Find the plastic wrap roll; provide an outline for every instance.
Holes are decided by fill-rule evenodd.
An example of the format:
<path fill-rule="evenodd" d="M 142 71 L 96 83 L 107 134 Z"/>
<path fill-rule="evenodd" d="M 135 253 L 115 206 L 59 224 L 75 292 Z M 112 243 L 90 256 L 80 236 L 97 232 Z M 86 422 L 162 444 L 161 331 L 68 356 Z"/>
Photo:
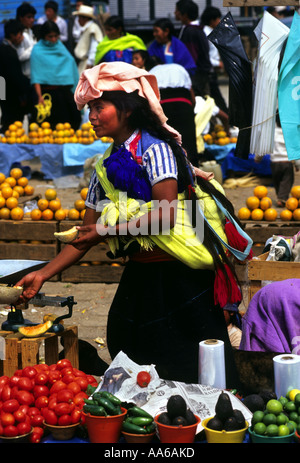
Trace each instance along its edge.
<path fill-rule="evenodd" d="M 210 339 L 199 342 L 199 368 L 198 383 L 221 389 L 226 389 L 225 357 L 224 359 L 224 342 L 220 340 L 214 339 Z"/>
<path fill-rule="evenodd" d="M 287 392 L 292 389 L 300 389 L 300 356 L 293 354 L 282 354 L 276 356 L 273 358 L 274 376 L 274 386 L 275 392 L 278 398 L 282 396 L 286 396 Z"/>

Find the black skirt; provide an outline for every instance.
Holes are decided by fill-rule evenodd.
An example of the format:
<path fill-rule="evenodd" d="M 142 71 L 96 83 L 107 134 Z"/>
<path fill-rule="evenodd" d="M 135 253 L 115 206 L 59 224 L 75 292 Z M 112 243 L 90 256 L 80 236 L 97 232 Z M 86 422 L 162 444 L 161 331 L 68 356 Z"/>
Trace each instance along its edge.
<path fill-rule="evenodd" d="M 212 338 L 223 340 L 225 344 L 226 382 L 226 387 L 238 387 L 238 379 L 235 367 L 232 348 L 229 339 L 222 309 L 214 305 L 213 287 L 214 283 L 214 272 L 203 270 L 194 270 L 178 261 L 144 263 L 129 261 L 124 271 L 117 291 L 111 306 L 108 318 L 107 335 L 108 348 L 112 359 L 121 351 L 138 364 L 155 364 L 160 378 L 191 383 L 198 383 L 198 364 L 199 342 L 203 340 Z"/>

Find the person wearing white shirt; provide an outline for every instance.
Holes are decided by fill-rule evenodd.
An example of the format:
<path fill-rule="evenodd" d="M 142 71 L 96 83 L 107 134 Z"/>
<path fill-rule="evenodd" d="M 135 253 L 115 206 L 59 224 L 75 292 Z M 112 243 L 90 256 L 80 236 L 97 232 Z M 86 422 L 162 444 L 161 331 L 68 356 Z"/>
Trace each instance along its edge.
<path fill-rule="evenodd" d="M 23 27 L 23 40 L 19 45 L 15 47 L 18 54 L 19 60 L 21 61 L 22 71 L 29 79 L 30 77 L 30 58 L 31 52 L 33 47 L 37 41 L 33 31 L 33 27 L 35 19 L 36 9 L 32 5 L 27 2 L 23 2 L 16 10 L 16 19 L 20 22 Z"/>
<path fill-rule="evenodd" d="M 55 0 L 50 0 L 45 3 L 44 7 L 45 11 L 45 14 L 37 20 L 37 24 L 41 25 L 45 23 L 44 22 L 48 21 L 52 21 L 56 23 L 59 29 L 60 33 L 60 40 L 64 43 L 66 43 L 68 39 L 68 30 L 67 23 L 62 17 L 58 15 L 58 4 Z"/>

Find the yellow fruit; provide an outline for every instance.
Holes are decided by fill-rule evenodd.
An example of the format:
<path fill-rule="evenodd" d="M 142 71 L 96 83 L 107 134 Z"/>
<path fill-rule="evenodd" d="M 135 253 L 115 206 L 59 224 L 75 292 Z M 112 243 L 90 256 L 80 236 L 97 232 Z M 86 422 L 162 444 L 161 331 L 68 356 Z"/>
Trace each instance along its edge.
<path fill-rule="evenodd" d="M 56 211 L 61 208 L 61 204 L 60 200 L 56 199 L 54 199 L 49 201 L 49 208 L 53 211 L 55 212 Z"/>
<path fill-rule="evenodd" d="M 15 185 L 17 186 L 13 187 L 13 191 L 14 191 L 18 192 L 19 196 L 23 196 L 24 194 L 24 188 L 20 185 Z"/>
<path fill-rule="evenodd" d="M 255 187 L 253 191 L 254 196 L 259 197 L 257 198 L 261 199 L 266 196 L 267 196 L 268 192 L 268 190 L 265 186 L 261 185 L 259 185 Z"/>
<path fill-rule="evenodd" d="M 24 216 L 24 210 L 19 205 L 11 210 L 11 219 L 16 220 L 22 220 Z"/>
<path fill-rule="evenodd" d="M 34 187 L 31 185 L 26 185 L 24 188 L 24 194 L 28 196 L 29 195 L 33 195 L 34 191 Z"/>
<path fill-rule="evenodd" d="M 269 197 L 265 197 L 261 199 L 260 204 L 260 208 L 265 211 L 266 210 L 272 206 L 272 201 Z"/>
<path fill-rule="evenodd" d="M 49 122 L 45 121 L 43 122 L 42 122 L 41 126 L 43 129 L 47 129 L 51 127 Z"/>
<path fill-rule="evenodd" d="M 12 196 L 6 199 L 6 207 L 7 207 L 12 210 L 14 208 L 18 206 L 18 199 Z"/>
<path fill-rule="evenodd" d="M 289 397 L 290 400 L 293 401 L 294 401 L 295 397 L 299 392 L 300 394 L 300 390 L 295 388 L 293 389 L 288 393 Z"/>
<path fill-rule="evenodd" d="M 289 197 L 285 204 L 286 208 L 292 211 L 293 211 L 298 208 L 299 202 L 295 197 Z"/>
<path fill-rule="evenodd" d="M 71 242 L 77 238 L 79 231 L 76 226 L 75 226 L 70 229 L 66 231 L 62 232 L 58 232 L 54 233 L 54 236 L 59 240 L 62 242 L 67 243 Z"/>
<path fill-rule="evenodd" d="M 60 221 L 66 219 L 66 213 L 64 209 L 60 208 L 61 209 L 56 210 L 54 216 L 55 220 Z"/>
<path fill-rule="evenodd" d="M 83 221 L 86 211 L 86 209 L 83 209 L 80 213 L 80 219 L 82 219 Z"/>
<path fill-rule="evenodd" d="M 23 187 L 23 188 L 27 185 L 28 185 L 29 182 L 27 178 L 25 177 L 21 177 L 17 180 L 17 184 Z"/>
<path fill-rule="evenodd" d="M 15 121 L 14 124 L 17 128 L 22 128 L 23 127 L 23 123 L 20 121 Z"/>
<path fill-rule="evenodd" d="M 45 198 L 49 201 L 56 199 L 57 195 L 57 193 L 55 189 L 51 188 L 50 188 L 46 190 L 45 194 Z"/>
<path fill-rule="evenodd" d="M 65 130 L 64 129 L 64 124 L 63 123 L 59 123 L 55 125 L 57 126 L 55 127 L 57 131 Z"/>
<path fill-rule="evenodd" d="M 0 209 L 0 217 L 1 219 L 5 219 L 6 220 L 10 218 L 10 216 L 11 212 L 9 208 L 5 207 L 4 207 Z"/>
<path fill-rule="evenodd" d="M 0 172 L 0 184 L 3 183 L 6 177 L 4 173 Z"/>
<path fill-rule="evenodd" d="M 283 221 L 288 221 L 292 220 L 293 216 L 293 212 L 287 209 L 283 209 L 280 214 L 280 219 Z"/>
<path fill-rule="evenodd" d="M 39 209 L 42 211 L 46 210 L 47 209 L 49 205 L 49 201 L 46 199 L 43 198 L 39 199 L 37 204 Z"/>
<path fill-rule="evenodd" d="M 71 208 L 68 213 L 68 219 L 71 220 L 79 220 L 80 216 L 80 212 L 76 209 L 75 208 Z"/>
<path fill-rule="evenodd" d="M 5 179 L 5 183 L 6 181 L 12 188 L 17 184 L 17 180 L 13 177 L 8 177 Z"/>
<path fill-rule="evenodd" d="M 1 189 L 2 196 L 6 199 L 10 197 L 11 195 L 12 197 L 13 189 L 9 186 L 5 186 L 5 187 Z"/>
<path fill-rule="evenodd" d="M 218 138 L 222 138 L 227 137 L 227 133 L 223 130 L 221 130 L 217 132 L 217 136 Z"/>
<path fill-rule="evenodd" d="M 256 209 L 252 210 L 251 215 L 251 219 L 256 221 L 260 221 L 263 220 L 264 216 L 264 212 L 259 208 L 254 208 Z"/>
<path fill-rule="evenodd" d="M 36 131 L 38 131 L 39 127 L 40 126 L 36 123 L 31 123 L 29 126 L 29 132 Z"/>
<path fill-rule="evenodd" d="M 88 187 L 84 187 L 86 188 L 82 188 L 80 192 L 80 195 L 83 200 L 86 200 L 87 195 L 88 191 Z"/>
<path fill-rule="evenodd" d="M 268 208 L 268 209 L 264 211 L 264 219 L 267 221 L 275 221 L 277 218 L 278 214 L 276 209 L 272 208 Z"/>
<path fill-rule="evenodd" d="M 85 209 L 85 203 L 83 199 L 77 199 L 76 201 L 75 199 L 74 205 L 75 209 L 79 210 L 77 211 L 83 211 L 81 210 Z"/>
<path fill-rule="evenodd" d="M 300 199 L 300 185 L 296 185 L 294 186 L 293 186 L 290 193 L 291 193 L 291 196 L 296 197 L 294 198 Z"/>
<path fill-rule="evenodd" d="M 41 210 L 37 208 L 38 209 L 33 209 L 30 214 L 31 219 L 35 221 L 41 220 L 42 218 L 42 212 Z"/>
<path fill-rule="evenodd" d="M 251 210 L 246 207 L 243 207 L 239 209 L 238 214 L 238 218 L 241 220 L 246 220 L 250 219 L 251 215 Z"/>
<path fill-rule="evenodd" d="M 0 209 L 4 207 L 6 205 L 6 201 L 4 197 L 0 196 Z"/>
<path fill-rule="evenodd" d="M 246 206 L 251 210 L 253 210 L 259 208 L 260 202 L 259 198 L 256 196 L 251 196 L 247 198 L 246 202 Z"/>

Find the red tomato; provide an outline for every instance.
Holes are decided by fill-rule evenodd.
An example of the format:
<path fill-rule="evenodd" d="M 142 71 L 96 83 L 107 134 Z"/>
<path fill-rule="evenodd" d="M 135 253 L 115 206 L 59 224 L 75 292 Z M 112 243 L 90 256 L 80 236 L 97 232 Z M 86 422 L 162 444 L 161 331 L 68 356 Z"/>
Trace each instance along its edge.
<path fill-rule="evenodd" d="M 19 435 L 19 432 L 17 427 L 13 425 L 9 425 L 4 427 L 3 434 L 6 437 L 15 437 Z"/>
<path fill-rule="evenodd" d="M 48 378 L 48 382 L 49 384 L 53 384 L 59 380 L 60 380 L 61 376 L 61 375 L 60 371 L 56 370 L 50 370 L 49 373 Z"/>
<path fill-rule="evenodd" d="M 146 371 L 140 371 L 137 376 L 137 384 L 141 387 L 147 387 L 151 380 L 151 378 L 150 374 Z"/>
<path fill-rule="evenodd" d="M 55 397 L 51 397 L 50 399 L 49 397 L 48 407 L 50 410 L 54 410 L 54 409 L 57 404 L 57 398 Z"/>
<path fill-rule="evenodd" d="M 62 403 L 59 403 L 55 406 L 54 411 L 57 416 L 60 416 L 71 413 L 72 409 L 72 406 L 69 404 L 64 402 L 60 402 Z"/>
<path fill-rule="evenodd" d="M 54 411 L 46 408 L 44 409 L 43 410 L 43 414 L 46 423 L 52 425 L 56 425 L 58 420 L 56 415 Z"/>
<path fill-rule="evenodd" d="M 80 422 L 82 414 L 81 410 L 80 410 L 77 408 L 72 411 L 70 417 L 71 415 L 71 424 L 74 424 Z"/>
<path fill-rule="evenodd" d="M 19 391 L 18 386 L 15 386 L 11 388 L 11 394 L 10 398 L 13 399 L 15 399 L 18 391 L 18 389 Z"/>
<path fill-rule="evenodd" d="M 41 372 L 37 374 L 35 378 L 35 384 L 38 385 L 45 385 L 48 381 L 49 376 L 48 372 Z"/>
<path fill-rule="evenodd" d="M 4 401 L 2 406 L 2 410 L 5 412 L 12 413 L 16 412 L 19 408 L 19 402 L 15 399 L 9 399 L 11 400 Z"/>
<path fill-rule="evenodd" d="M 2 401 L 5 401 L 10 399 L 11 397 L 11 387 L 7 384 L 6 383 L 3 387 L 2 391 L 1 396 Z"/>
<path fill-rule="evenodd" d="M 75 381 L 76 378 L 75 375 L 71 374 L 67 374 L 62 377 L 62 381 L 66 384 L 68 384 L 74 381 Z"/>
<path fill-rule="evenodd" d="M 64 376 L 69 374 L 73 374 L 73 367 L 66 367 L 61 370 L 59 371 L 61 371 L 61 375 Z"/>
<path fill-rule="evenodd" d="M 34 384 L 31 378 L 24 376 L 26 377 L 23 377 L 19 378 L 18 385 L 19 390 L 30 391 L 33 389 L 34 385 Z"/>
<path fill-rule="evenodd" d="M 86 378 L 89 383 L 89 384 L 94 383 L 95 383 L 97 387 L 98 384 L 96 378 L 92 375 L 86 375 Z"/>
<path fill-rule="evenodd" d="M 56 380 L 52 386 L 51 386 L 50 390 L 50 394 L 54 394 L 52 393 L 57 392 L 66 388 L 66 384 L 61 380 Z"/>
<path fill-rule="evenodd" d="M 28 414 L 28 416 L 32 417 L 33 416 L 38 415 L 36 414 L 40 414 L 40 410 L 37 407 L 33 406 L 31 407 L 29 407 Z"/>
<path fill-rule="evenodd" d="M 62 359 L 60 360 L 56 363 L 56 365 L 58 370 L 62 370 L 67 367 L 72 367 L 71 361 L 67 359 Z"/>
<path fill-rule="evenodd" d="M 84 399 L 87 399 L 88 397 L 88 396 L 84 391 L 80 391 L 82 392 L 77 393 L 74 397 L 73 401 L 75 405 L 81 408 L 83 407 L 84 403 Z"/>
<path fill-rule="evenodd" d="M 25 404 L 21 404 L 23 405 L 20 405 L 19 410 L 20 411 L 24 413 L 26 415 L 28 414 L 29 410 L 29 406 Z"/>
<path fill-rule="evenodd" d="M 4 435 L 3 434 L 4 428 L 0 422 L 0 436 Z"/>
<path fill-rule="evenodd" d="M 33 394 L 28 391 L 20 391 L 22 390 L 18 391 L 16 395 L 16 399 L 18 400 L 19 404 L 24 404 L 29 406 L 33 404 L 34 402 L 34 398 Z"/>
<path fill-rule="evenodd" d="M 20 423 L 25 421 L 26 419 L 26 414 L 21 410 L 19 409 L 13 413 L 15 420 Z"/>
<path fill-rule="evenodd" d="M 87 389 L 88 385 L 89 384 L 87 379 L 85 378 L 87 377 L 78 376 L 75 381 L 79 384 L 82 391 L 85 391 Z"/>
<path fill-rule="evenodd" d="M 24 368 L 23 369 L 22 376 L 28 377 L 28 378 L 32 379 L 36 376 L 37 372 L 37 370 L 32 366 L 28 366 Z"/>
<path fill-rule="evenodd" d="M 58 421 L 58 425 L 61 426 L 70 426 L 68 425 L 72 424 L 71 416 L 69 414 L 65 414 L 61 416 L 59 416 Z"/>
<path fill-rule="evenodd" d="M 25 422 L 22 422 L 17 424 L 18 433 L 19 435 L 23 435 L 29 433 L 31 430 L 31 426 L 30 424 Z"/>
<path fill-rule="evenodd" d="M 15 371 L 14 375 L 17 376 L 21 377 L 23 374 L 23 370 L 21 369 L 19 369 Z"/>
<path fill-rule="evenodd" d="M 0 377 L 0 387 L 6 385 L 4 384 L 9 384 L 10 380 L 10 378 L 8 376 L 4 375 Z"/>
<path fill-rule="evenodd" d="M 16 375 L 13 375 L 10 379 L 9 385 L 12 387 L 17 386 L 19 381 L 20 377 Z"/>
<path fill-rule="evenodd" d="M 34 367 L 37 371 L 38 373 L 45 372 L 45 373 L 49 372 L 49 366 L 46 364 L 38 364 L 34 365 Z"/>
<path fill-rule="evenodd" d="M 72 392 L 73 390 L 74 395 L 75 395 L 82 390 L 81 389 L 81 388 L 79 384 L 75 381 L 72 382 L 67 385 L 67 388 L 71 390 Z"/>
<path fill-rule="evenodd" d="M 69 389 L 64 389 L 60 391 L 58 391 L 57 396 L 57 401 L 58 403 L 63 402 L 70 403 L 73 401 L 74 395 L 73 391 Z"/>
<path fill-rule="evenodd" d="M 86 375 L 84 372 L 75 368 L 73 368 L 73 372 L 75 376 L 81 376 L 85 377 Z"/>
<path fill-rule="evenodd" d="M 2 426 L 5 427 L 10 425 L 14 425 L 15 421 L 15 418 L 13 414 L 11 413 L 4 412 L 2 411 L 0 415 L 0 418 Z"/>
<path fill-rule="evenodd" d="M 41 437 L 39 433 L 33 431 L 30 435 L 29 438 L 30 443 L 40 443 L 41 441 Z"/>
<path fill-rule="evenodd" d="M 48 396 L 49 394 L 49 388 L 45 385 L 35 385 L 33 389 L 33 394 L 35 398 L 37 398 L 41 396 Z"/>
<path fill-rule="evenodd" d="M 35 401 L 35 407 L 39 409 L 43 408 L 48 406 L 49 402 L 49 400 L 47 396 L 42 396 L 41 394 Z"/>
<path fill-rule="evenodd" d="M 44 418 L 45 417 L 41 414 L 36 414 L 38 415 L 35 415 L 30 418 L 30 422 L 31 426 L 37 427 L 38 426 L 43 426 Z"/>
<path fill-rule="evenodd" d="M 42 437 L 44 433 L 44 428 L 42 427 L 33 427 L 32 431 L 35 433 L 36 433 Z"/>

